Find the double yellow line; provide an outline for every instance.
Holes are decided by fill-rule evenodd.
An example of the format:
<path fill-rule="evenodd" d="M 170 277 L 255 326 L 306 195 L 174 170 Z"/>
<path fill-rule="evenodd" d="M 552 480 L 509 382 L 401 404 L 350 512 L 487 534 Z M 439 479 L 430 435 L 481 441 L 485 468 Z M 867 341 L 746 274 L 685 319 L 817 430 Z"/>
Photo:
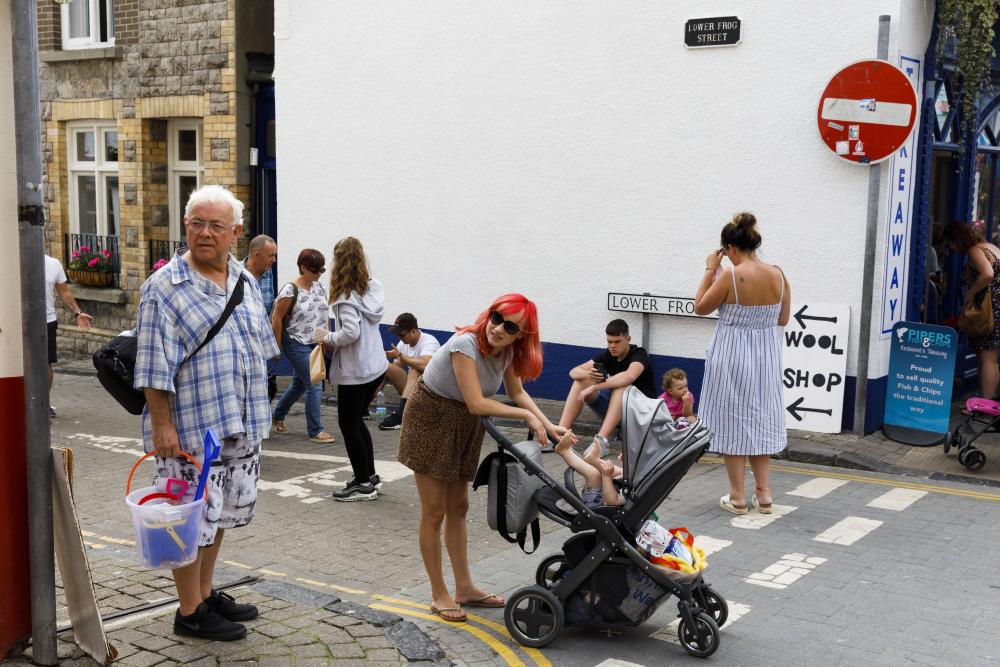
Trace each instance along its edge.
<path fill-rule="evenodd" d="M 371 608 L 443 624 L 468 633 L 480 640 L 500 656 L 510 667 L 526 667 L 525 664 L 511 648 L 509 644 L 524 652 L 536 667 L 551 667 L 551 663 L 539 650 L 518 645 L 508 632 L 505 626 L 478 615 L 466 612 L 467 619 L 465 623 L 450 622 L 430 613 L 430 606 L 406 600 L 376 594 L 372 597 L 381 602 L 370 604 Z M 476 625 L 491 629 L 507 643 L 497 638 Z"/>

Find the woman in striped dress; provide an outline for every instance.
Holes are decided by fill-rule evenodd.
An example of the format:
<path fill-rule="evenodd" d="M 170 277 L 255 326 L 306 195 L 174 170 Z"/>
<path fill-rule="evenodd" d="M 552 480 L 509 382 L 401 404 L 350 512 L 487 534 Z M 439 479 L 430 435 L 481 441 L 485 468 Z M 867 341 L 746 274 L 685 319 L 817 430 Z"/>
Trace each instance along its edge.
<path fill-rule="evenodd" d="M 787 444 L 781 376 L 781 344 L 779 328 L 788 323 L 790 311 L 790 287 L 783 273 L 778 267 L 761 262 L 755 253 L 761 242 L 754 215 L 745 212 L 736 215 L 721 231 L 721 248 L 709 255 L 695 302 L 695 313 L 705 316 L 718 309 L 719 318 L 715 334 L 707 351 L 700 417 L 715 433 L 710 451 L 723 454 L 730 484 L 730 492 L 720 498 L 720 507 L 732 513 L 746 514 L 748 510 L 744 489 L 745 461 L 749 459 L 756 486 L 750 503 L 761 513 L 771 513 L 772 497 L 768 477 L 770 456 L 783 450 Z M 719 270 L 723 255 L 728 257 L 733 267 L 724 271 Z"/>

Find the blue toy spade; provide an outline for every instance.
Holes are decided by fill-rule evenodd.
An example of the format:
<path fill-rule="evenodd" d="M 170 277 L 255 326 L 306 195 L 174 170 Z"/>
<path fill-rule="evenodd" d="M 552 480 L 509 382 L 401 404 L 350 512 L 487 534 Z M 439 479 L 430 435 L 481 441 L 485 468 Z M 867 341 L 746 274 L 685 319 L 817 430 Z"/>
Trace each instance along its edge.
<path fill-rule="evenodd" d="M 196 499 L 201 497 L 208 479 L 212 462 L 219 456 L 221 448 L 219 441 L 213 431 L 210 429 L 206 431 L 204 439 L 204 459 L 196 491 L 194 497 Z"/>

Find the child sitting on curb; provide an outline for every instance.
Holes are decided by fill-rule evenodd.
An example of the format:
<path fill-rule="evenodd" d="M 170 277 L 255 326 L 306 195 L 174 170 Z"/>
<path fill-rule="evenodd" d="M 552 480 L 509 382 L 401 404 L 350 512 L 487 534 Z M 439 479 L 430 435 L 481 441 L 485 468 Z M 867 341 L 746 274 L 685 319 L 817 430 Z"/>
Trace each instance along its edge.
<path fill-rule="evenodd" d="M 601 459 L 601 449 L 597 440 L 589 446 L 582 459 L 571 447 L 577 442 L 576 436 L 570 431 L 566 431 L 554 449 L 572 469 L 584 477 L 585 485 L 580 498 L 589 509 L 605 505 L 622 505 L 624 502 L 613 482 L 614 478 L 622 477 L 622 469 L 611 462 Z"/>
<path fill-rule="evenodd" d="M 694 394 L 688 390 L 688 380 L 685 372 L 679 368 L 673 368 L 665 373 L 662 378 L 662 386 L 665 391 L 658 397 L 664 400 L 671 415 L 679 427 L 685 427 L 696 419 L 693 409 L 694 401 Z"/>

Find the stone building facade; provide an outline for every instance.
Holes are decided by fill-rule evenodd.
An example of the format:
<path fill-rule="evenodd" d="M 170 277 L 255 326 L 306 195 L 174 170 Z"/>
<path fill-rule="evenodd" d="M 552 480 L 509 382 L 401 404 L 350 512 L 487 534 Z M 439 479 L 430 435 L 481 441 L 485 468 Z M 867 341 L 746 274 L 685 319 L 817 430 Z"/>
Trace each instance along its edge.
<path fill-rule="evenodd" d="M 183 205 L 191 188 L 208 183 L 224 184 L 248 205 L 244 226 L 246 238 L 256 232 L 251 204 L 250 121 L 253 88 L 247 84 L 247 53 L 273 53 L 273 0 L 71 0 L 68 4 L 39 0 L 38 7 L 41 112 L 43 125 L 43 165 L 48 180 L 46 198 L 48 252 L 68 266 L 72 251 L 84 246 L 110 250 L 117 265 L 108 286 L 85 286 L 80 280 L 93 278 L 68 271 L 73 291 L 84 310 L 95 316 L 91 331 L 80 331 L 67 311 L 60 310 L 60 352 L 89 353 L 121 331 L 134 325 L 140 288 L 158 258 L 169 258 L 182 240 Z"/>

